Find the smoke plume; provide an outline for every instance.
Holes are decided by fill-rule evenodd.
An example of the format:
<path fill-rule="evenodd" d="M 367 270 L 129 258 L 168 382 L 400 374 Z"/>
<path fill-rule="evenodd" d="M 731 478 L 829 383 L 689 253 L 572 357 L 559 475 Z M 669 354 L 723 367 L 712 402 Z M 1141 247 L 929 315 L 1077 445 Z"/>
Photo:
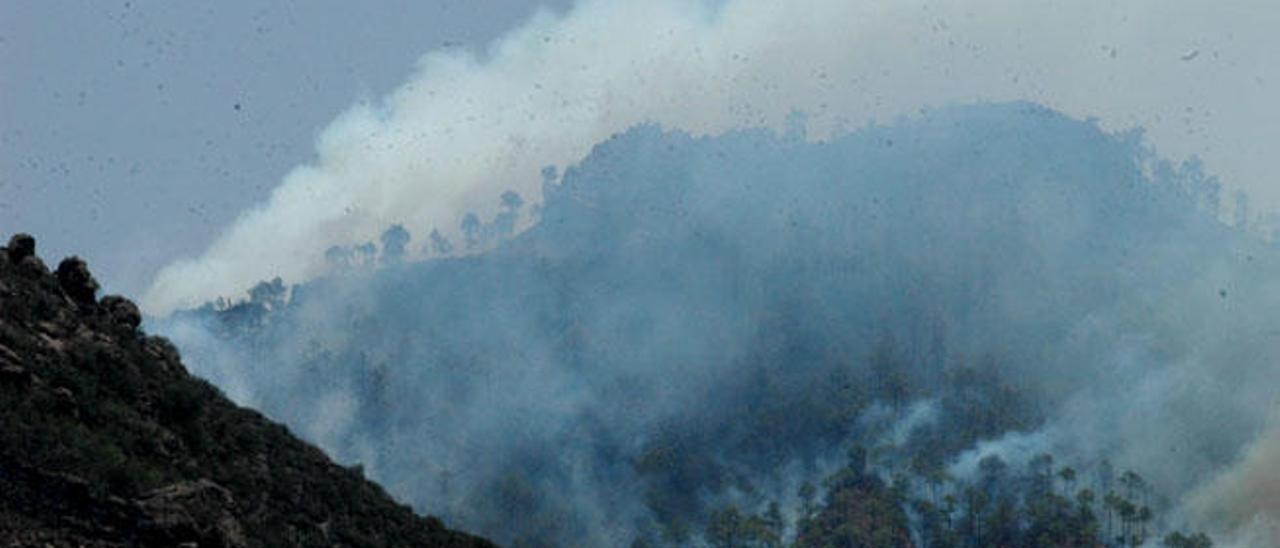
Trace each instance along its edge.
<path fill-rule="evenodd" d="M 834 130 L 918 112 L 921 107 L 979 100 L 1029 99 L 1079 117 L 1099 117 L 1106 128 L 1145 125 L 1157 146 L 1180 155 L 1198 153 L 1214 163 L 1216 171 L 1242 183 L 1262 181 L 1269 172 L 1260 143 L 1280 141 L 1280 136 L 1252 130 L 1226 140 L 1232 128 L 1280 128 L 1248 122 L 1270 116 L 1256 108 L 1269 102 L 1265 87 L 1241 84 L 1265 79 L 1247 43 L 1270 35 L 1276 7 L 1263 3 L 1251 9 L 1222 10 L 1213 2 L 1092 2 L 803 0 L 798 2 L 662 0 L 643 2 L 585 0 L 564 15 L 542 12 L 483 51 L 448 49 L 425 54 L 415 75 L 383 99 L 354 106 L 317 136 L 317 161 L 290 171 L 266 202 L 246 211 L 201 255 L 165 267 L 141 300 L 145 310 L 158 315 L 238 291 L 276 275 L 296 284 L 326 272 L 326 248 L 374 240 L 388 224 L 401 223 L 416 235 L 436 229 L 456 239 L 458 222 L 466 212 L 493 213 L 498 193 L 511 188 L 534 202 L 540 201 L 538 170 L 547 165 L 565 166 L 581 160 L 596 142 L 641 122 L 705 134 L 743 127 L 783 128 L 790 112 L 805 111 L 811 138 L 824 138 Z M 1231 40 L 1188 60 L 1186 52 L 1223 38 L 1204 29 L 1231 29 Z"/>

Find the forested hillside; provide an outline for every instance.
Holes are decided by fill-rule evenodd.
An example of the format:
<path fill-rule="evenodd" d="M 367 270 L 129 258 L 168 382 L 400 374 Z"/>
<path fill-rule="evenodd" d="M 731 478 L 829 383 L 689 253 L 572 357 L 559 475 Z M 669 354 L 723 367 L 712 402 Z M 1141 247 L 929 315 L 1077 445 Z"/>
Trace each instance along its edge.
<path fill-rule="evenodd" d="M 923 546 L 1122 546 L 1167 536 L 1171 546 L 1207 546 L 1207 537 L 1174 532 L 1239 526 L 1256 507 L 1222 501 L 1204 488 L 1232 467 L 1263 430 L 1269 412 L 1265 364 L 1276 352 L 1260 345 L 1258 318 L 1278 299 L 1270 284 L 1280 269 L 1274 249 L 1243 223 L 1222 223 L 1217 183 L 1193 161 L 1170 165 L 1145 147 L 1140 133 L 1113 134 L 1030 103 L 952 107 L 814 142 L 804 135 L 802 119 L 788 135 L 749 130 L 704 138 L 642 125 L 600 144 L 578 166 L 544 170 L 544 202 L 533 206 L 508 193 L 497 219 L 466 218 L 463 242 L 391 228 L 379 243 L 353 242 L 330 250 L 336 273 L 301 286 L 264 281 L 246 299 L 232 298 L 161 321 L 157 327 L 178 342 L 194 369 L 242 403 L 255 406 L 388 487 L 393 496 L 507 545 Z M 436 255 L 419 263 L 402 259 L 408 245 Z"/>

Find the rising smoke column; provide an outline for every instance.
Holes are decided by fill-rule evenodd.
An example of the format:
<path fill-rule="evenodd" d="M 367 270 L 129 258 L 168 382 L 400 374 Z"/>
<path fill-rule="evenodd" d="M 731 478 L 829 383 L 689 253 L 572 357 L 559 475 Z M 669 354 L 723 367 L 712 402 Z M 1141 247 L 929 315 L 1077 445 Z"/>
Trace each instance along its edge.
<path fill-rule="evenodd" d="M 1109 127 L 1146 126 L 1156 144 L 1176 154 L 1204 154 L 1228 180 L 1254 181 L 1266 176 L 1264 143 L 1280 140 L 1264 84 L 1269 72 L 1251 41 L 1265 38 L 1280 9 L 1269 3 L 1223 9 L 1214 2 L 1091 2 L 802 0 L 797 2 L 664 0 L 637 2 L 585 0 L 566 14 L 541 13 L 482 52 L 446 50 L 424 55 L 414 77 L 379 102 L 355 105 L 317 136 L 317 162 L 293 169 L 265 202 L 246 211 L 201 255 L 165 267 L 141 300 L 145 309 L 155 315 L 237 293 L 258 281 L 278 276 L 300 283 L 326 271 L 322 252 L 331 245 L 371 241 L 390 224 L 402 223 L 416 236 L 438 228 L 450 235 L 466 211 L 493 212 L 499 192 L 511 188 L 537 203 L 542 166 L 574 164 L 597 142 L 638 123 L 652 122 L 701 134 L 754 125 L 781 128 L 794 110 L 808 114 L 810 138 L 823 138 L 835 129 L 916 112 L 920 107 L 978 100 L 1030 99 L 1080 117 L 1097 116 Z"/>

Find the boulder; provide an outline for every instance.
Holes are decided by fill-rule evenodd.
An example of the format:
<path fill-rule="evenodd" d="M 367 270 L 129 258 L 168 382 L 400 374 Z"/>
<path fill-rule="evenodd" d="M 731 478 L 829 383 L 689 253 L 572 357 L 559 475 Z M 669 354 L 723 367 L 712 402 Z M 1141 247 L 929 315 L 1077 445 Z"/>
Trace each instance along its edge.
<path fill-rule="evenodd" d="M 34 256 L 35 252 L 35 240 L 31 235 L 24 233 L 18 233 L 10 238 L 7 248 L 7 254 L 11 262 L 16 264 L 21 262 L 26 257 Z"/>
<path fill-rule="evenodd" d="M 22 258 L 18 265 L 18 270 L 26 276 L 33 278 L 40 278 L 49 275 L 49 270 L 43 261 L 38 256 L 30 255 Z"/>
<path fill-rule="evenodd" d="M 131 331 L 136 330 L 141 322 L 141 315 L 137 306 L 130 300 L 118 295 L 109 295 L 101 299 L 99 306 L 111 324 Z"/>
<path fill-rule="evenodd" d="M 65 259 L 60 263 L 55 273 L 56 278 L 64 293 L 79 305 L 92 305 L 96 303 L 96 293 L 99 287 L 89 270 L 85 261 L 76 256 L 72 256 Z"/>

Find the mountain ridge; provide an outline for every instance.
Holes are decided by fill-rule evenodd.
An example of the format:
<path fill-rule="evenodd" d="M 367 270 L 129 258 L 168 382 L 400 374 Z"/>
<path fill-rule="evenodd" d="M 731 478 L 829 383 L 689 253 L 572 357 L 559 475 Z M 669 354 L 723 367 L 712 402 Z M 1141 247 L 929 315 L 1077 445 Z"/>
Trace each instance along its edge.
<path fill-rule="evenodd" d="M 1242 229 L 1219 223 L 1219 185 L 1194 162 L 1172 164 L 1145 146 L 1139 131 L 1115 133 L 1033 103 L 960 105 L 821 141 L 756 129 L 703 137 L 643 124 L 600 143 L 577 165 L 543 170 L 543 202 L 520 211 L 520 200 L 504 200 L 498 217 L 464 223 L 459 257 L 436 231 L 427 236 L 432 258 L 408 262 L 397 247 L 346 241 L 331 254 L 333 273 L 286 289 L 281 279 L 255 286 L 243 301 L 215 303 L 171 318 L 160 328 L 182 346 L 194 370 L 347 462 L 361 462 L 399 498 L 506 544 L 617 545 L 638 539 L 655 544 L 704 541 L 728 504 L 747 514 L 767 514 L 775 501 L 787 523 L 803 522 L 802 484 L 823 485 L 851 444 L 886 445 L 898 464 L 921 461 L 971 479 L 982 457 L 997 451 L 1016 469 L 1040 451 L 1100 478 L 1103 458 L 1143 472 L 1173 498 L 1192 490 L 1187 469 L 1210 475 L 1249 439 L 1197 418 L 1223 412 L 1216 396 L 1162 392 L 1147 417 L 1170 408 L 1184 414 L 1170 433 L 1159 424 L 1130 424 L 1120 433 L 1089 428 L 1131 409 L 1134 380 L 1174 379 L 1198 388 L 1201 369 L 1230 358 L 1188 354 L 1216 347 L 1218 325 L 1232 324 L 1238 295 L 1265 295 L 1257 285 L 1277 268 L 1276 258 Z M 1128 452 L 1185 436 L 1202 440 L 1206 458 L 1162 466 Z M 1167 324 L 1151 318 L 1213 318 L 1202 325 Z M 531 228 L 512 234 L 508 217 L 519 215 Z M 793 539 L 803 527 L 789 526 L 777 537 Z M 425 435 L 438 444 L 404 444 Z M 1241 409 L 1239 425 L 1257 419 Z M 888 485 L 895 471 L 880 466 Z"/>
<path fill-rule="evenodd" d="M 334 465 L 320 450 L 294 437 L 285 427 L 226 399 L 217 388 L 187 373 L 176 348 L 166 339 L 140 331 L 141 316 L 133 302 L 118 296 L 97 297 L 98 285 L 82 259 L 67 257 L 52 273 L 35 253 L 35 238 L 19 233 L 0 249 L 0 493 L 0 539 L 13 546 L 203 546 L 234 547 L 277 546 L 492 546 L 486 540 L 449 530 L 435 517 L 420 517 L 390 498 L 381 487 L 364 478 L 360 468 Z"/>

